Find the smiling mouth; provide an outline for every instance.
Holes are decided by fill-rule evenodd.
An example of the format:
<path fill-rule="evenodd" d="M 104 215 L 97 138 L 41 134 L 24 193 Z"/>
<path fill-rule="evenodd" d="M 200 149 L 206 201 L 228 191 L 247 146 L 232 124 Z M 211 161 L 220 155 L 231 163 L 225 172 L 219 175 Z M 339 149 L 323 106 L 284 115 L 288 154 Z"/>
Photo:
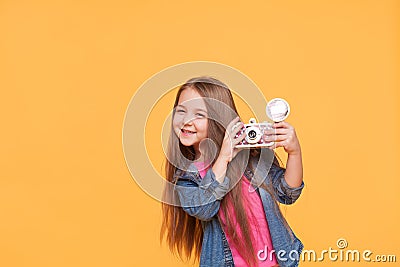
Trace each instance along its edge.
<path fill-rule="evenodd" d="M 196 132 L 191 131 L 183 129 L 181 129 L 181 131 L 184 135 L 195 134 Z"/>

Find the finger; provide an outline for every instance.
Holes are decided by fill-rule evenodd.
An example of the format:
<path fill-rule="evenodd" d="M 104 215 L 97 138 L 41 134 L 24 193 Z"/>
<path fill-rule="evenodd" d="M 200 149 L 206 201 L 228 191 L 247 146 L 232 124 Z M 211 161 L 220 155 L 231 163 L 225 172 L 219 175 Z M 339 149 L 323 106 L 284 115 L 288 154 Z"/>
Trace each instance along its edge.
<path fill-rule="evenodd" d="M 242 131 L 244 132 L 238 136 L 233 139 L 235 140 L 233 140 L 235 144 L 237 144 L 241 142 L 246 136 L 246 132 Z"/>
<path fill-rule="evenodd" d="M 233 125 L 237 123 L 240 119 L 241 118 L 237 116 L 237 117 L 232 120 L 228 125 L 226 129 L 227 130 L 228 130 L 232 129 Z"/>
<path fill-rule="evenodd" d="M 273 129 L 269 129 L 264 131 L 265 136 L 266 135 L 281 134 L 286 134 L 290 131 L 288 129 L 284 128 L 275 128 Z"/>
<path fill-rule="evenodd" d="M 286 141 L 277 141 L 279 142 L 274 142 L 274 144 L 268 147 L 268 148 L 272 150 L 277 148 L 280 147 L 285 147 L 286 143 Z"/>
<path fill-rule="evenodd" d="M 243 122 L 236 122 L 232 127 L 231 134 L 232 132 L 233 137 L 234 137 L 243 130 L 243 126 L 244 126 Z"/>
<path fill-rule="evenodd" d="M 277 122 L 272 125 L 273 128 L 285 128 L 289 129 L 293 128 L 290 124 L 285 121 L 280 121 L 282 122 Z"/>
<path fill-rule="evenodd" d="M 227 126 L 225 133 L 225 138 L 230 138 L 232 139 L 237 134 L 232 132 L 232 127 L 233 129 L 234 125 L 240 121 L 240 119 L 241 118 L 237 117 L 231 121 Z M 234 129 L 238 128 L 240 127 L 237 127 Z"/>
<path fill-rule="evenodd" d="M 243 133 L 237 136 L 233 136 L 235 137 L 231 138 L 231 143 L 235 146 L 239 144 L 245 137 L 245 133 Z"/>
<path fill-rule="evenodd" d="M 278 141 L 280 142 L 275 142 L 274 144 L 275 148 L 281 147 L 285 147 L 286 143 L 285 141 Z"/>
<path fill-rule="evenodd" d="M 268 142 L 275 141 L 273 142 L 279 141 L 283 141 L 287 140 L 288 136 L 289 135 L 267 135 L 269 136 L 264 136 L 264 140 Z"/>
<path fill-rule="evenodd" d="M 240 137 L 238 136 L 243 127 L 243 123 L 239 123 L 236 128 L 235 126 L 232 130 L 227 129 L 225 136 L 225 137 L 230 139 L 233 140 L 236 138 Z M 240 124 L 242 125 L 239 125 Z"/>

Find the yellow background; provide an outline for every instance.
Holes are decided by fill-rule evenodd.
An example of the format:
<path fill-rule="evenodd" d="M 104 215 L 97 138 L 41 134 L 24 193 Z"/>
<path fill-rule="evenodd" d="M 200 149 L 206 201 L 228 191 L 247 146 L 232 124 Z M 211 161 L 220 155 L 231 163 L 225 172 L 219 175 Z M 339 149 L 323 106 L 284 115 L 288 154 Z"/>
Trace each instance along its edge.
<path fill-rule="evenodd" d="M 303 148 L 305 189 L 297 203 L 284 209 L 288 221 L 307 249 L 322 250 L 336 247 L 336 240 L 341 237 L 346 238 L 350 249 L 371 250 L 376 254 L 395 254 L 400 258 L 398 223 L 400 219 L 399 122 L 399 31 L 400 19 L 399 1 L 378 0 L 372 1 L 90 1 L 38 1 L 0 1 L 0 8 L 1 172 L 0 179 L 0 266 L 183 266 L 158 240 L 161 219 L 160 204 L 143 193 L 131 177 L 124 160 L 121 138 L 124 113 L 136 89 L 149 77 L 169 66 L 189 61 L 204 60 L 227 64 L 249 76 L 263 91 L 267 98 L 283 97 L 291 104 L 292 112 L 288 120 L 296 129 Z M 302 266 L 332 265 L 339 266 L 362 265 L 366 263 L 331 263 L 327 259 L 322 263 L 302 263 Z M 163 160 L 161 154 L 154 160 Z"/>

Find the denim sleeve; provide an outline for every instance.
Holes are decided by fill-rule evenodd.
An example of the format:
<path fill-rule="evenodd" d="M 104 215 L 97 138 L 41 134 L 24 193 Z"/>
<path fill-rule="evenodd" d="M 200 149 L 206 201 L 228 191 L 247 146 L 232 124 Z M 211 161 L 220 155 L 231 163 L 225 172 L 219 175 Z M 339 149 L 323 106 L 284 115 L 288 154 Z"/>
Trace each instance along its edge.
<path fill-rule="evenodd" d="M 221 200 L 229 190 L 229 178 L 225 177 L 222 183 L 218 182 L 215 178 L 215 175 L 211 169 L 209 169 L 204 177 L 199 184 L 189 179 L 178 179 L 175 187 L 181 206 L 186 213 L 202 221 L 209 221 L 216 215 L 219 209 Z"/>
<path fill-rule="evenodd" d="M 299 197 L 301 193 L 304 186 L 304 181 L 302 181 L 301 185 L 298 187 L 292 187 L 288 185 L 284 177 L 285 171 L 287 169 L 274 165 L 276 164 L 272 164 L 269 173 L 270 178 L 272 181 L 273 186 L 276 193 L 277 199 L 280 203 L 290 205 L 288 204 L 293 204 Z"/>

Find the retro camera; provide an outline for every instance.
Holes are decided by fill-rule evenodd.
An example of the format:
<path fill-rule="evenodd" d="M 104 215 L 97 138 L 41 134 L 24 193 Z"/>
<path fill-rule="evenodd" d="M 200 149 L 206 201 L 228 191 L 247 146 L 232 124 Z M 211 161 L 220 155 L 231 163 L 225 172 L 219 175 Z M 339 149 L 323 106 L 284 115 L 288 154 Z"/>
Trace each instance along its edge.
<path fill-rule="evenodd" d="M 236 147 L 240 148 L 267 147 L 272 146 L 275 142 L 266 142 L 264 139 L 265 131 L 272 129 L 273 122 L 267 122 L 257 123 L 255 118 L 251 118 L 248 124 L 244 124 L 243 128 L 238 133 L 235 137 L 236 138 L 245 132 L 245 138 L 241 142 L 236 145 Z M 269 119 L 270 119 L 274 122 L 279 122 L 285 120 L 288 116 L 290 112 L 290 107 L 288 103 L 284 99 L 280 98 L 276 98 L 271 100 L 267 104 L 266 109 L 266 113 Z M 234 126 L 234 127 L 238 127 L 239 123 Z"/>

